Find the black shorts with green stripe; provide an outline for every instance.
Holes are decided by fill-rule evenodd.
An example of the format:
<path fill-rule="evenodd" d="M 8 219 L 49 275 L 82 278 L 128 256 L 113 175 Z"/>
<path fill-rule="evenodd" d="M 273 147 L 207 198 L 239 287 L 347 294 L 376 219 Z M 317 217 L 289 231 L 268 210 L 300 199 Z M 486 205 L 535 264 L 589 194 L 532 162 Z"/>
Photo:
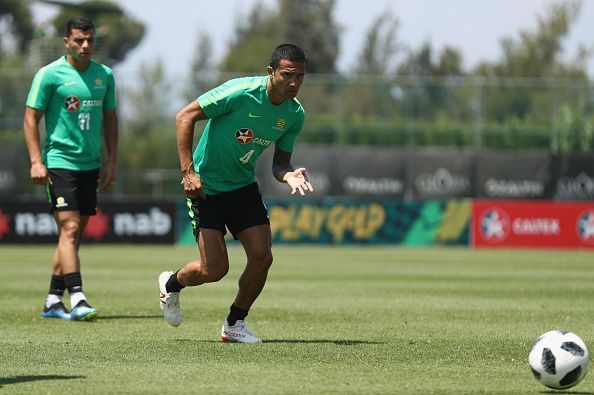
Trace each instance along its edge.
<path fill-rule="evenodd" d="M 238 239 L 237 234 L 243 230 L 255 226 L 270 223 L 268 217 L 267 210 L 263 202 L 257 183 L 253 183 L 239 189 L 214 195 L 207 195 L 205 199 L 197 198 L 187 199 L 187 204 L 189 209 L 188 213 L 192 221 L 193 231 L 197 240 L 200 228 L 216 229 L 225 234 L 229 231 L 236 240 Z"/>

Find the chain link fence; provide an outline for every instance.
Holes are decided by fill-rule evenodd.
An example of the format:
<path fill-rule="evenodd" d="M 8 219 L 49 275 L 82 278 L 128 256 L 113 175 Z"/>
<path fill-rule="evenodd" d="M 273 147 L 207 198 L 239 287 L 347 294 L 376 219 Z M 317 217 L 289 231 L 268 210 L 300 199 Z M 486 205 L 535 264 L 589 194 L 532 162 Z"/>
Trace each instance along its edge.
<path fill-rule="evenodd" d="M 534 149 L 557 153 L 592 153 L 594 149 L 594 84 L 584 79 L 534 78 L 503 78 L 468 76 L 431 77 L 427 76 L 317 75 L 307 75 L 298 98 L 306 110 L 306 121 L 298 143 L 330 147 L 365 146 L 415 148 L 424 147 L 506 151 Z M 205 91 L 239 74 L 198 73 L 189 77 L 175 76 L 159 80 L 152 79 L 149 68 L 139 71 L 114 69 L 118 86 L 119 116 L 121 123 L 120 178 L 116 191 L 122 194 L 146 194 L 161 196 L 180 190 L 175 135 L 174 114 L 184 105 Z M 0 69 L 0 145 L 16 147 L 8 150 L 23 152 L 22 119 L 26 100 L 35 68 L 28 67 L 19 69 Z M 27 161 L 23 159 L 16 170 L 15 183 L 20 193 L 40 193 L 29 186 Z M 204 127 L 197 125 L 196 141 Z M 52 47 L 48 51 L 58 51 Z"/>

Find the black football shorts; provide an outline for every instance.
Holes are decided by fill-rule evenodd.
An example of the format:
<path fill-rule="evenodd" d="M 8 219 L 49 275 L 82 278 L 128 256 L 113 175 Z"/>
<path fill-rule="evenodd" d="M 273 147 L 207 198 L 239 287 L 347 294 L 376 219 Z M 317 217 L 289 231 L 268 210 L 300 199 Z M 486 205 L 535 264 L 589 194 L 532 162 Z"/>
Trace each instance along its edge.
<path fill-rule="evenodd" d="M 253 183 L 239 189 L 214 195 L 207 195 L 206 199 L 197 198 L 187 199 L 188 209 L 188 213 L 192 222 L 193 231 L 197 240 L 200 228 L 216 229 L 225 234 L 227 228 L 237 241 L 237 235 L 240 231 L 257 225 L 270 224 L 266 208 L 263 202 L 257 183 Z"/>
<path fill-rule="evenodd" d="M 99 169 L 84 171 L 76 171 L 61 169 L 48 169 L 52 184 L 47 186 L 47 192 L 51 212 L 58 211 L 77 211 L 83 216 L 96 215 L 98 181 L 99 175 Z"/>

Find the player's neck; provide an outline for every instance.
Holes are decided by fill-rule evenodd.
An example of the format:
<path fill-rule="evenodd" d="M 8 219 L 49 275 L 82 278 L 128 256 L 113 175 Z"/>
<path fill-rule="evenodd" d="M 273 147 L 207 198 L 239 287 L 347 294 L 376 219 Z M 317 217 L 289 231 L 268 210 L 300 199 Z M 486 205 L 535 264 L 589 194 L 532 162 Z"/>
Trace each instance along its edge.
<path fill-rule="evenodd" d="M 89 66 L 90 62 L 90 60 L 78 60 L 73 57 L 74 56 L 68 55 L 67 54 L 66 58 L 69 64 L 70 64 L 76 69 L 80 72 L 82 72 L 86 71 Z"/>

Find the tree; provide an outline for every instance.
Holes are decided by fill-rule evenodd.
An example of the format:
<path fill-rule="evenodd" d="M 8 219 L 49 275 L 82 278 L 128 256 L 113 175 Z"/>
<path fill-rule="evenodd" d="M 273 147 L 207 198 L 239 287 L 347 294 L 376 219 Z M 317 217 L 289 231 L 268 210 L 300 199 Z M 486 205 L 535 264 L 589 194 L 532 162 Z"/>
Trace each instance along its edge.
<path fill-rule="evenodd" d="M 165 68 L 161 59 L 157 59 L 154 64 L 143 64 L 138 74 L 140 78 L 135 88 L 129 88 L 127 99 L 129 107 L 129 115 L 122 127 L 121 144 L 122 159 L 121 166 L 124 171 L 139 171 L 145 169 L 172 169 L 178 167 L 179 163 L 175 151 L 175 126 L 172 114 L 172 106 L 178 106 L 171 102 L 170 92 L 172 92 L 171 85 L 165 77 Z M 126 186 L 128 192 L 144 184 L 139 180 L 133 179 Z"/>
<path fill-rule="evenodd" d="M 80 15 L 82 9 L 85 13 L 94 23 L 97 28 L 97 36 L 100 41 L 99 46 L 100 50 L 99 54 L 102 61 L 106 62 L 112 66 L 123 61 L 129 52 L 138 45 L 144 35 L 145 29 L 144 25 L 132 17 L 125 14 L 123 10 L 116 4 L 107 0 L 89 0 L 76 4 L 65 4 L 58 15 L 51 21 L 59 34 L 64 34 L 64 27 L 67 21 L 73 17 Z"/>
<path fill-rule="evenodd" d="M 221 71 L 226 72 L 250 73 L 257 72 L 263 72 L 268 64 L 267 60 L 270 55 L 271 48 L 278 44 L 280 26 L 277 16 L 278 14 L 268 9 L 259 1 L 245 18 L 240 16 L 236 24 L 234 36 L 220 66 Z"/>
<path fill-rule="evenodd" d="M 10 28 L 13 40 L 16 42 L 16 48 L 20 54 L 24 53 L 30 40 L 33 36 L 34 27 L 31 12 L 28 3 L 17 0 L 2 0 L 0 3 L 0 23 L 4 23 L 6 21 Z M 0 43 L 4 38 L 0 36 Z M 2 58 L 2 54 L 0 52 L 0 59 Z"/>
<path fill-rule="evenodd" d="M 436 60 L 434 54 L 434 50 L 429 42 L 425 42 L 418 51 L 411 51 L 398 68 L 398 74 L 418 76 L 445 76 L 460 75 L 464 74 L 462 68 L 462 56 L 458 50 L 447 46 L 443 48 Z"/>
<path fill-rule="evenodd" d="M 0 118 L 3 137 L 7 137 L 14 131 L 19 131 L 22 124 L 23 101 L 14 98 L 26 97 L 27 91 L 31 76 L 27 74 L 23 75 L 22 68 L 24 58 L 34 31 L 31 11 L 28 3 L 20 0 L 1 0 L 0 5 L 0 26 L 6 26 L 0 32 Z"/>
<path fill-rule="evenodd" d="M 299 1 L 289 0 L 279 0 L 280 4 L 279 20 L 282 20 L 280 41 L 294 43 L 306 51 L 308 58 L 308 73 L 336 73 L 336 62 L 339 51 L 339 37 L 340 29 L 334 19 L 333 14 L 336 0 L 303 0 Z"/>
<path fill-rule="evenodd" d="M 129 101 L 131 105 L 131 120 L 129 121 L 128 130 L 133 136 L 141 136 L 147 133 L 158 125 L 169 121 L 169 98 L 166 92 L 171 92 L 171 87 L 167 82 L 165 78 L 165 71 L 162 60 L 158 59 L 154 65 L 143 64 L 138 74 L 140 77 L 138 88 L 129 92 Z"/>
<path fill-rule="evenodd" d="M 305 0 L 298 2 L 287 0 L 278 0 L 278 6 L 276 10 L 267 9 L 262 3 L 257 3 L 249 13 L 247 17 L 241 17 L 236 25 L 234 37 L 221 64 L 221 71 L 246 73 L 261 72 L 267 65 L 271 50 L 279 44 L 289 42 L 298 45 L 306 51 L 308 58 L 308 73 L 332 73 L 336 71 L 335 66 L 338 53 L 338 43 L 339 29 L 333 18 L 334 0 Z"/>
<path fill-rule="evenodd" d="M 397 40 L 397 32 L 399 25 L 398 19 L 391 14 L 388 10 L 375 19 L 367 33 L 365 42 L 361 51 L 358 56 L 358 60 L 355 69 L 356 73 L 361 74 L 393 74 L 396 70 L 396 66 L 397 56 L 403 47 Z"/>
<path fill-rule="evenodd" d="M 580 0 L 572 0 L 551 5 L 545 15 L 538 17 L 538 26 L 536 31 L 520 30 L 518 38 L 508 37 L 502 39 L 501 45 L 503 56 L 501 60 L 492 64 L 486 63 L 480 64 L 476 71 L 482 75 L 491 75 L 509 77 L 543 77 L 548 76 L 585 78 L 584 62 L 589 52 L 583 49 L 578 55 L 578 59 L 569 63 L 564 63 L 561 58 L 563 51 L 562 41 L 569 33 L 571 26 L 579 17 L 582 5 Z"/>
<path fill-rule="evenodd" d="M 503 54 L 501 60 L 491 63 L 481 63 L 474 72 L 481 75 L 510 78 L 518 78 L 511 87 L 507 84 L 492 84 L 486 87 L 484 92 L 485 102 L 483 106 L 487 121 L 511 125 L 521 122 L 533 125 L 542 125 L 547 129 L 551 123 L 551 114 L 555 117 L 565 117 L 562 109 L 577 107 L 584 95 L 588 95 L 588 90 L 576 91 L 573 87 L 577 81 L 560 84 L 562 78 L 582 80 L 581 86 L 587 82 L 586 59 L 592 54 L 582 48 L 578 54 L 578 58 L 569 62 L 563 62 L 563 41 L 569 33 L 572 25 L 578 18 L 581 10 L 582 1 L 563 1 L 550 6 L 544 16 L 539 16 L 536 31 L 521 30 L 516 37 L 506 37 L 500 42 Z M 586 124 L 575 119 L 576 111 L 573 115 L 572 125 Z M 564 123 L 555 121 L 553 125 L 559 125 Z M 546 77 L 555 77 L 555 80 L 547 80 Z"/>
<path fill-rule="evenodd" d="M 184 91 L 184 95 L 188 101 L 195 99 L 199 95 L 207 90 L 215 82 L 216 66 L 213 57 L 212 38 L 206 33 L 201 32 L 198 36 L 198 39 L 195 51 L 191 64 L 191 68 L 189 71 L 189 82 Z"/>

